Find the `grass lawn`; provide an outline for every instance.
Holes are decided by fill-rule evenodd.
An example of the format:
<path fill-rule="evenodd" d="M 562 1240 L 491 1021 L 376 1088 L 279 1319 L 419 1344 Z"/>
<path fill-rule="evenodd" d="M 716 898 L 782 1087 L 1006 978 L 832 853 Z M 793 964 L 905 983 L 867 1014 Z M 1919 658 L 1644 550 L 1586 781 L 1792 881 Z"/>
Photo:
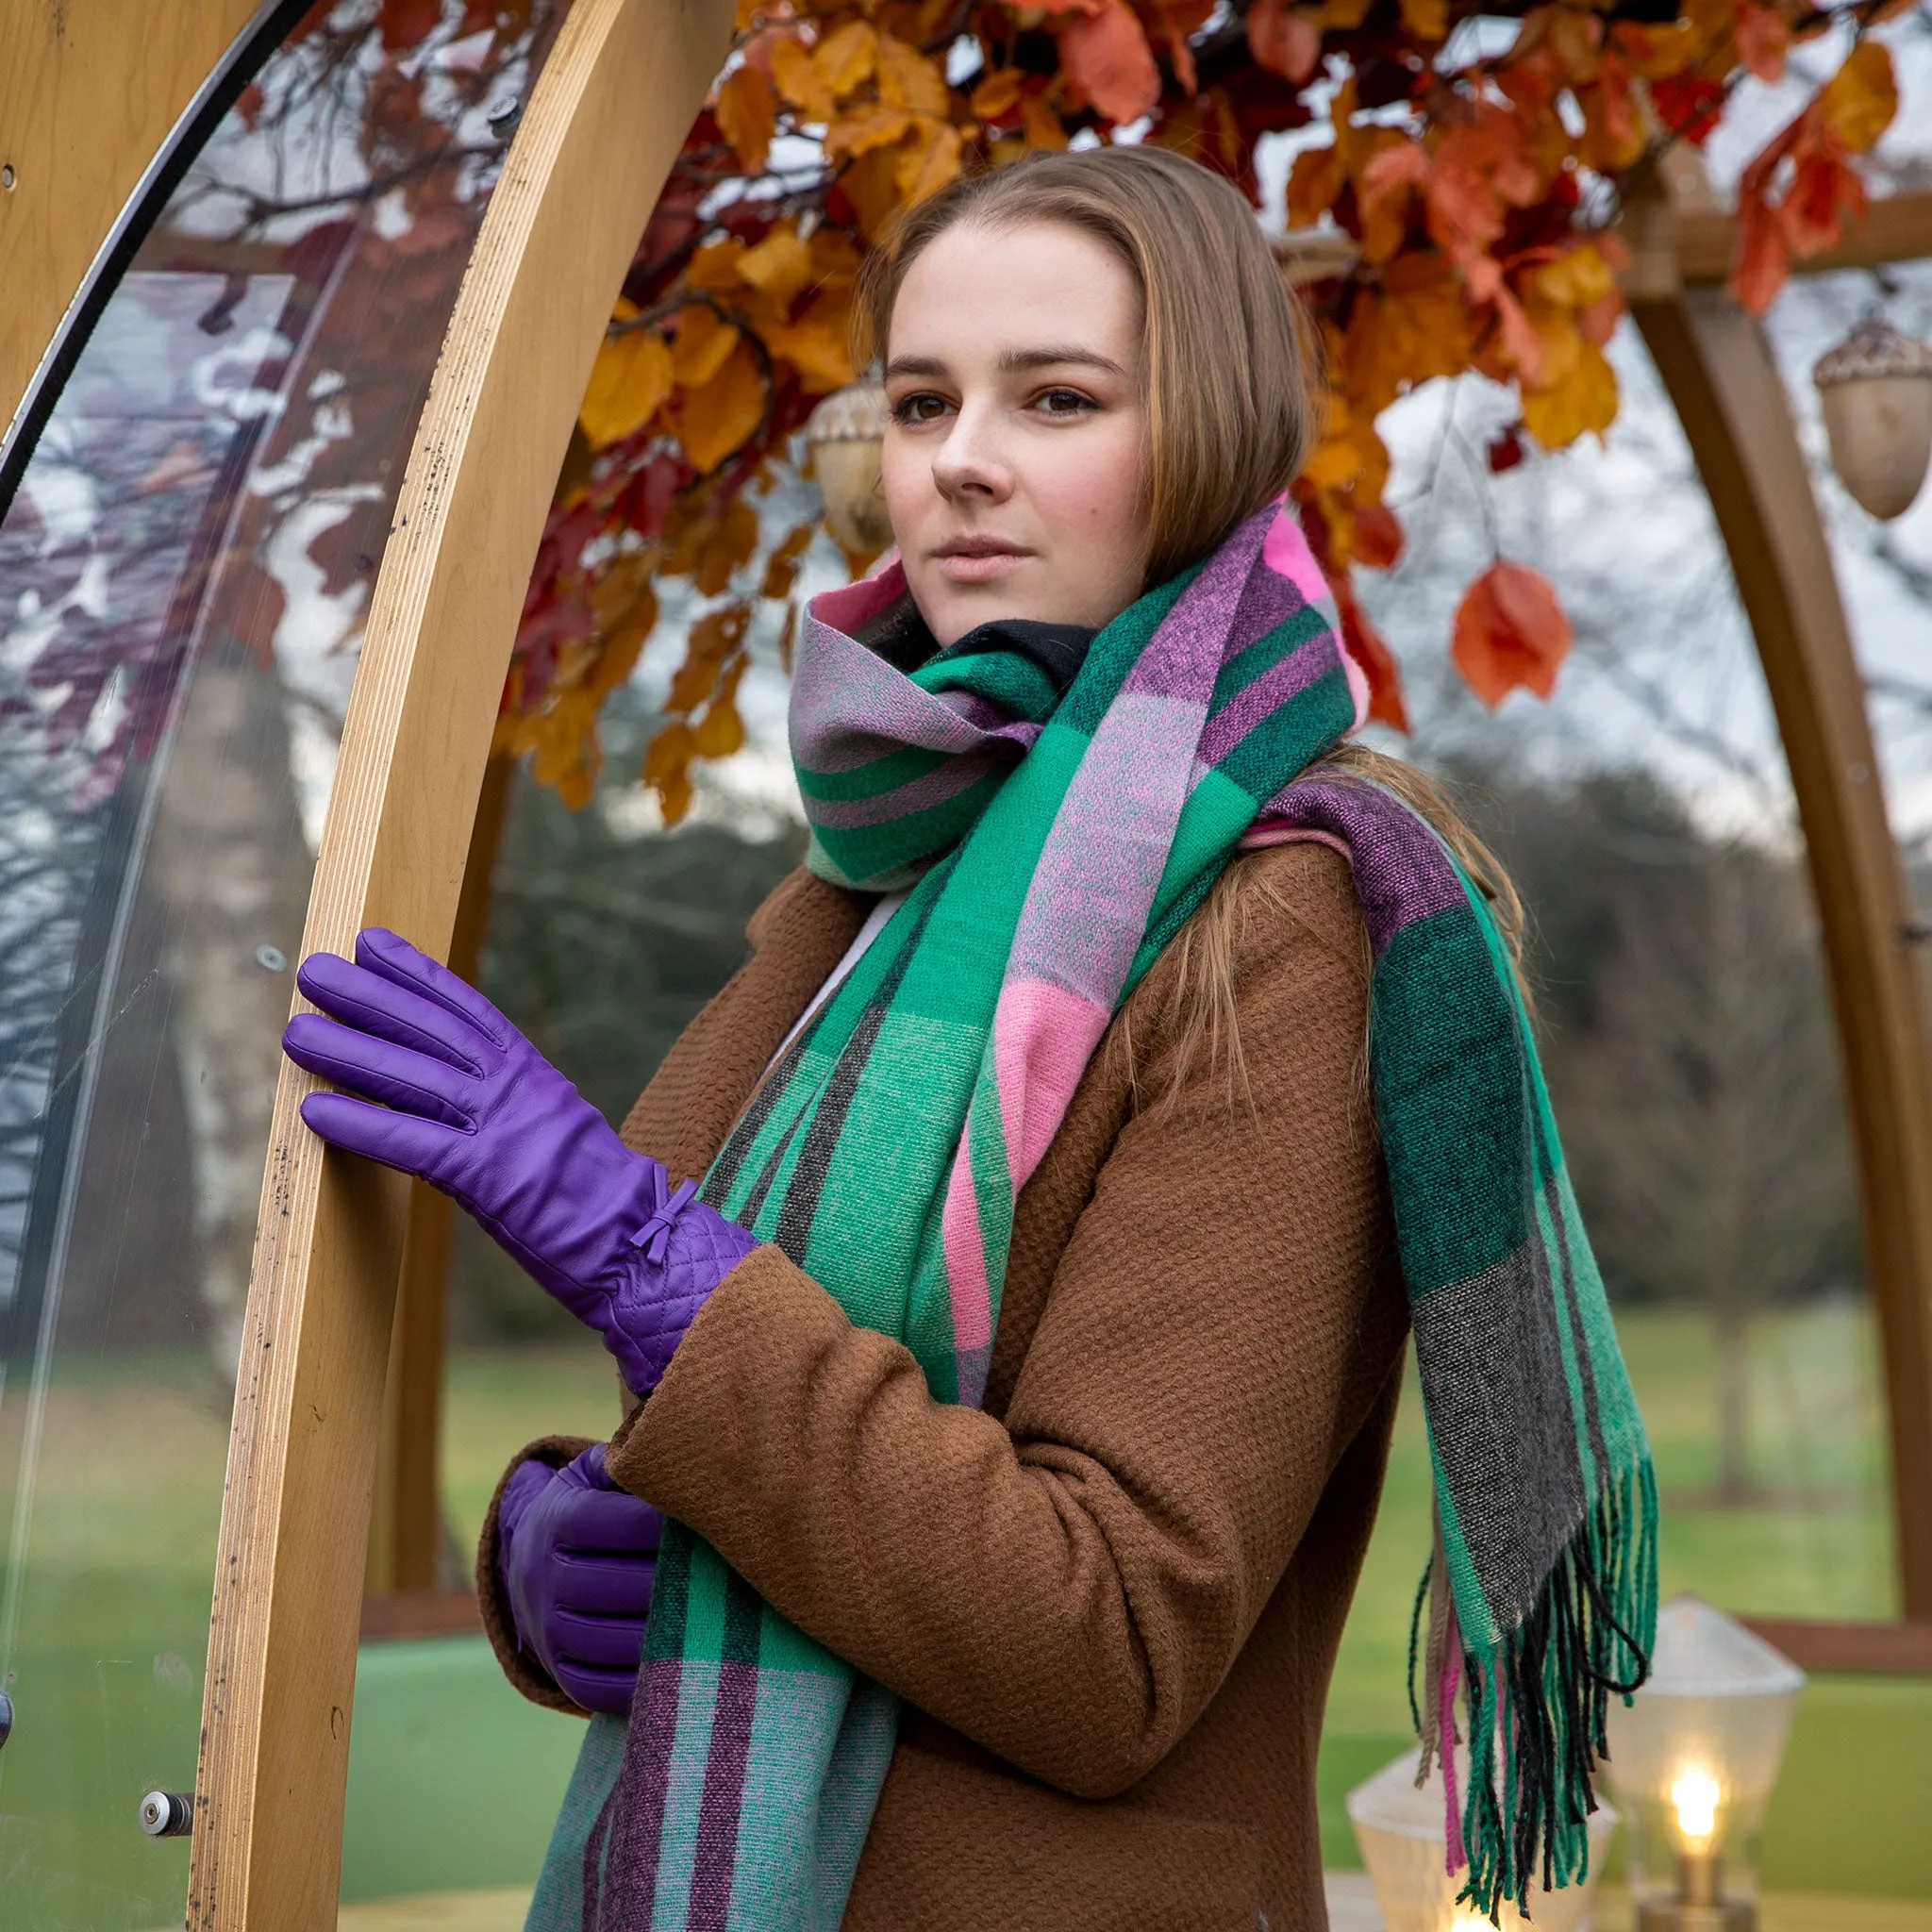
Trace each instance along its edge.
<path fill-rule="evenodd" d="M 1869 1311 L 1861 1305 L 1839 1304 L 1764 1318 L 1751 1335 L 1751 1473 L 1764 1498 L 1752 1507 L 1715 1507 L 1709 1494 L 1716 1460 L 1714 1417 L 1715 1345 L 1708 1324 L 1693 1312 L 1634 1310 L 1619 1322 L 1631 1372 L 1652 1434 L 1665 1506 L 1660 1574 L 1665 1596 L 1690 1589 L 1732 1610 L 1844 1618 L 1895 1615 L 1895 1589 L 1886 1493 L 1882 1415 Z M 445 1425 L 445 1498 L 459 1537 L 473 1546 L 488 1499 L 508 1456 L 540 1433 L 608 1434 L 618 1415 L 612 1377 L 601 1347 L 586 1345 L 460 1355 L 451 1365 Z M 1339 1663 L 1328 1713 L 1330 1732 L 1368 1737 L 1401 1736 L 1408 1725 L 1404 1680 L 1410 1604 L 1428 1545 L 1430 1473 L 1413 1366 L 1397 1426 L 1383 1505 Z"/>

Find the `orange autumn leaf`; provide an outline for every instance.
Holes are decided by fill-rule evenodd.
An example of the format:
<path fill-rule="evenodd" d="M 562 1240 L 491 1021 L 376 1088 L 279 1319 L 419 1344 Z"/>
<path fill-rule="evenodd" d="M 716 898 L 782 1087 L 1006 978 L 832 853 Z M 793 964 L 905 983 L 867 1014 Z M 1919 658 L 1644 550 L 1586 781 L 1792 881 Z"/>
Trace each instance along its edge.
<path fill-rule="evenodd" d="M 674 375 L 671 351 L 654 329 L 629 329 L 606 339 L 599 351 L 579 412 L 579 422 L 593 448 L 601 448 L 632 436 L 649 422 L 672 392 Z"/>
<path fill-rule="evenodd" d="M 1394 655 L 1378 630 L 1360 607 L 1350 574 L 1345 568 L 1330 571 L 1329 579 L 1341 622 L 1343 645 L 1366 677 L 1370 694 L 1368 718 L 1406 733 L 1409 727 L 1399 670 Z"/>
<path fill-rule="evenodd" d="M 1545 450 L 1564 448 L 1589 431 L 1602 436 L 1615 420 L 1619 400 L 1615 373 L 1596 342 L 1573 333 L 1566 341 L 1566 365 L 1559 378 L 1541 387 L 1523 387 L 1522 404 L 1524 425 Z"/>
<path fill-rule="evenodd" d="M 771 49 L 772 78 L 781 95 L 803 112 L 808 122 L 828 123 L 838 109 L 834 90 L 827 84 L 813 57 L 799 41 L 789 36 L 777 40 Z"/>
<path fill-rule="evenodd" d="M 969 104 L 974 114 L 983 121 L 994 121 L 1002 118 L 1019 103 L 1026 77 L 1023 69 L 1007 67 L 991 74 L 974 89 Z"/>
<path fill-rule="evenodd" d="M 671 422 L 693 468 L 702 474 L 712 471 L 738 450 L 755 431 L 764 412 L 765 388 L 758 363 L 749 346 L 741 340 L 735 342 L 717 373 L 702 387 L 681 392 L 672 406 Z"/>
<path fill-rule="evenodd" d="M 1039 94 L 1027 94 L 1021 100 L 1022 126 L 1027 146 L 1051 151 L 1063 151 L 1069 146 L 1069 138 L 1058 117 L 1046 100 Z"/>
<path fill-rule="evenodd" d="M 1406 30 L 1421 40 L 1439 42 L 1446 37 L 1448 29 L 1448 0 L 1400 0 L 1400 18 Z"/>
<path fill-rule="evenodd" d="M 875 70 L 877 40 L 874 27 L 861 19 L 844 24 L 820 42 L 812 57 L 824 83 L 841 100 L 868 79 Z"/>
<path fill-rule="evenodd" d="M 938 66 L 916 49 L 891 36 L 880 36 L 877 44 L 877 68 L 880 101 L 912 113 L 942 117 L 948 113 L 950 98 L 944 76 Z"/>
<path fill-rule="evenodd" d="M 1897 88 L 1890 52 L 1883 43 L 1867 38 L 1855 46 L 1840 68 L 1820 93 L 1818 105 L 1825 130 L 1849 153 L 1869 151 L 1890 125 L 1898 110 Z"/>
<path fill-rule="evenodd" d="M 769 81 L 759 70 L 747 61 L 724 79 L 719 88 L 715 111 L 719 126 L 748 174 L 761 173 L 765 165 L 775 121 L 776 99 Z"/>
<path fill-rule="evenodd" d="M 1367 567 L 1377 569 L 1391 569 L 1400 559 L 1405 544 L 1404 530 L 1394 513 L 1382 504 L 1374 502 L 1357 510 L 1352 548 L 1355 560 Z"/>
<path fill-rule="evenodd" d="M 1837 245 L 1843 238 L 1847 224 L 1862 217 L 1869 204 L 1863 183 L 1851 164 L 1826 147 L 1801 152 L 1778 212 L 1786 242 L 1793 258 L 1808 256 Z"/>
<path fill-rule="evenodd" d="M 658 794 L 664 824 L 675 826 L 689 812 L 693 791 L 689 771 L 696 752 L 695 736 L 690 724 L 677 720 L 658 732 L 646 749 L 641 774 L 644 784 Z"/>
<path fill-rule="evenodd" d="M 676 381 L 687 390 L 700 389 L 713 378 L 741 338 L 737 326 L 722 321 L 714 310 L 705 304 L 692 304 L 680 310 L 675 326 L 675 338 L 669 356 Z"/>
<path fill-rule="evenodd" d="M 826 291 L 809 301 L 795 322 L 765 328 L 761 337 L 770 352 L 793 365 L 806 394 L 824 394 L 853 380 L 849 338 L 850 301 L 846 292 Z"/>
<path fill-rule="evenodd" d="M 1753 0 L 1746 0 L 1738 8 L 1734 27 L 1740 59 L 1746 70 L 1758 79 L 1772 86 L 1782 80 L 1791 32 L 1789 21 L 1773 8 L 1753 4 Z"/>
<path fill-rule="evenodd" d="M 1551 584 L 1534 569 L 1501 559 L 1485 571 L 1466 591 L 1455 619 L 1451 653 L 1467 682 L 1487 706 L 1494 709 L 1510 691 L 1520 687 L 1547 699 L 1573 639 L 1572 625 Z"/>
<path fill-rule="evenodd" d="M 1116 123 L 1132 122 L 1152 110 L 1160 96 L 1159 75 L 1144 31 L 1124 0 L 1108 0 L 1092 15 L 1078 15 L 1056 28 L 1062 71 L 1100 113 Z"/>
<path fill-rule="evenodd" d="M 841 114 L 828 128 L 825 144 L 828 155 L 834 158 L 860 157 L 874 149 L 899 142 L 912 126 L 912 117 L 902 109 L 878 104 L 869 104 L 849 114 Z"/>
<path fill-rule="evenodd" d="M 784 305 L 817 278 L 812 246 L 800 237 L 794 225 L 774 227 L 759 243 L 746 250 L 738 262 L 738 274 L 744 283 Z"/>
<path fill-rule="evenodd" d="M 693 749 L 704 758 L 720 758 L 730 756 L 744 746 L 746 731 L 736 705 L 736 692 L 749 659 L 741 653 L 726 669 L 704 716 L 693 733 Z"/>

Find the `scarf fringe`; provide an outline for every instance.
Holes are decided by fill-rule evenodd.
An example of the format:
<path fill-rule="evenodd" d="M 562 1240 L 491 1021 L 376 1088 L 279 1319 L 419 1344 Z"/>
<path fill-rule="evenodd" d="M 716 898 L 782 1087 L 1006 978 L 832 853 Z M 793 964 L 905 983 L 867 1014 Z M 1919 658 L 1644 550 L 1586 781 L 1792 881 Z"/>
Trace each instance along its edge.
<path fill-rule="evenodd" d="M 1530 1890 L 1579 1884 L 1589 1874 L 1588 1817 L 1597 1808 L 1591 1774 L 1607 1751 L 1606 1719 L 1610 1695 L 1629 1698 L 1646 1678 L 1655 1637 L 1658 1508 L 1654 1471 L 1647 1457 L 1602 1491 L 1558 1557 L 1532 1607 L 1500 1642 L 1479 1651 L 1460 1642 L 1440 1538 L 1418 1593 L 1410 1641 L 1411 1703 L 1424 1745 L 1419 1784 L 1438 1753 L 1443 1760 L 1448 1807 L 1444 1837 L 1452 1874 L 1467 1857 L 1468 1877 L 1458 1898 L 1496 1924 L 1507 1900 L 1527 1916 Z M 1454 1697 L 1458 1674 L 1465 1698 L 1471 1761 L 1468 1788 L 1456 1817 Z M 1418 1641 L 1425 1604 L 1431 1624 L 1425 1651 Z M 1419 1649 L 1425 1658 L 1421 1696 L 1414 1682 Z"/>

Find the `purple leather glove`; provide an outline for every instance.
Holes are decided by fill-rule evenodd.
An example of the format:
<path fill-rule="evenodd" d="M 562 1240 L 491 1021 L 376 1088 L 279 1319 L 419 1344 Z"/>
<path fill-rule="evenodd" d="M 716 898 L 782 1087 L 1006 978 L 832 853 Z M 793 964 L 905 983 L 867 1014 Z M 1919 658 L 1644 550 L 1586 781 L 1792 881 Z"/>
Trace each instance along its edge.
<path fill-rule="evenodd" d="M 333 1019 L 299 1013 L 285 1029 L 284 1049 L 295 1063 L 356 1094 L 316 1093 L 301 1104 L 304 1122 L 328 1142 L 422 1177 L 456 1199 L 554 1297 L 603 1336 L 628 1386 L 641 1396 L 655 1387 L 699 1307 L 756 1241 L 697 1198 L 690 1181 L 670 1191 L 662 1165 L 625 1147 L 603 1117 L 481 993 L 391 931 L 370 927 L 358 936 L 355 965 L 328 953 L 312 954 L 297 971 L 299 989 Z"/>
<path fill-rule="evenodd" d="M 533 1654 L 551 1677 L 584 1708 L 621 1715 L 628 1712 L 635 1689 L 664 1519 L 658 1509 L 612 1484 L 604 1468 L 605 1444 L 595 1444 L 559 1470 L 535 1460 L 524 1462 L 509 1477 L 498 1505 L 499 1569 L 514 1618 L 519 1647 Z"/>

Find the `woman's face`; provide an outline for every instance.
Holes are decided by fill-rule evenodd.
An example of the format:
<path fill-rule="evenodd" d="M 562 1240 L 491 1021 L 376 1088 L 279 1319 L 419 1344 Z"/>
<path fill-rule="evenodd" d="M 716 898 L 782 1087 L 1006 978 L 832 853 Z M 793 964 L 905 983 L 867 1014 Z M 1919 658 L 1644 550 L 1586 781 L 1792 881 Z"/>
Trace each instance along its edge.
<path fill-rule="evenodd" d="M 885 502 L 914 602 L 941 647 L 991 619 L 1011 617 L 1100 628 L 1140 595 L 1146 555 L 1142 304 L 1134 278 L 1111 250 L 1080 229 L 1049 222 L 991 230 L 967 220 L 944 231 L 917 257 L 902 283 L 891 317 L 885 381 L 890 410 L 882 458 Z"/>

